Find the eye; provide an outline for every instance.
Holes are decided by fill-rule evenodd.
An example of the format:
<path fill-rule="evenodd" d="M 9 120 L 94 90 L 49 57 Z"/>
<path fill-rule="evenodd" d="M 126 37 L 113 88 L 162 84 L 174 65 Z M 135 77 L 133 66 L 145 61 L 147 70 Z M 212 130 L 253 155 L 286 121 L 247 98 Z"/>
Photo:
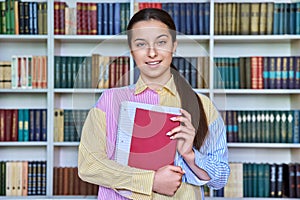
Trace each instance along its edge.
<path fill-rule="evenodd" d="M 139 42 L 135 44 L 137 48 L 138 47 L 141 48 L 146 46 L 146 43 L 144 42 Z"/>
<path fill-rule="evenodd" d="M 161 40 L 157 42 L 158 47 L 159 46 L 162 46 L 166 44 L 168 42 L 164 40 Z"/>

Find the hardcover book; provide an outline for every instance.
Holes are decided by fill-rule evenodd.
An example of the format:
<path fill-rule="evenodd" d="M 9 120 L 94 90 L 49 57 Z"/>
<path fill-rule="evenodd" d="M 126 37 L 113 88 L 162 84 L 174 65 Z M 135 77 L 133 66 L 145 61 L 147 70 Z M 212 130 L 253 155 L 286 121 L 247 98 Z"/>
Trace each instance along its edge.
<path fill-rule="evenodd" d="M 176 151 L 176 141 L 169 138 L 166 133 L 179 125 L 179 122 L 173 122 L 170 118 L 181 114 L 179 108 L 170 107 L 157 105 L 153 105 L 133 102 L 128 102 L 126 101 L 121 103 L 120 110 L 118 132 L 117 138 L 115 160 L 119 163 L 133 167 L 151 170 L 156 170 L 168 164 L 173 164 Z"/>

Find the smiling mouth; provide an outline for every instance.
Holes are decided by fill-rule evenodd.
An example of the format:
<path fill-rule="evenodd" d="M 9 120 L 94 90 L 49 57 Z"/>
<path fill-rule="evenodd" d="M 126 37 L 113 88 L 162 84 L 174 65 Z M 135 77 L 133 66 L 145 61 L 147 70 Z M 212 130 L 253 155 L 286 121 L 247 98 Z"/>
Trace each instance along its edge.
<path fill-rule="evenodd" d="M 153 61 L 149 62 L 146 62 L 147 65 L 157 65 L 161 63 L 163 61 Z"/>

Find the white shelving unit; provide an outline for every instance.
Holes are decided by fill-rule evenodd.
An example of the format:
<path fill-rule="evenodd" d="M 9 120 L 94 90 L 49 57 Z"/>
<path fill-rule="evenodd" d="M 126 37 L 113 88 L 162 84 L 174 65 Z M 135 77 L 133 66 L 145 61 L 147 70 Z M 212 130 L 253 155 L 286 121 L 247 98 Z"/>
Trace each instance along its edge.
<path fill-rule="evenodd" d="M 48 55 L 48 89 L 0 89 L 0 109 L 18 108 L 47 108 L 47 142 L 0 142 L 0 160 L 47 160 L 47 196 L 17 197 L 19 199 L 95 199 L 97 197 L 53 196 L 53 167 L 60 166 L 77 167 L 78 142 L 53 142 L 54 108 L 74 109 L 81 108 L 87 109 L 92 107 L 103 90 L 99 89 L 54 89 L 54 55 L 69 56 L 84 56 L 96 51 L 104 55 L 112 56 L 129 55 L 129 52 L 125 35 L 112 36 L 88 35 L 54 35 L 54 0 L 49 0 L 48 5 L 48 35 L 0 35 L 0 60 L 10 60 L 12 55 Z M 179 44 L 176 54 L 182 56 L 197 56 L 206 54 L 211 56 L 212 61 L 214 57 L 261 56 L 300 56 L 300 35 L 282 35 L 244 36 L 240 35 L 230 36 L 224 36 L 214 35 L 214 2 L 246 2 L 246 0 L 218 1 L 211 0 L 210 13 L 210 35 L 177 36 Z M 214 101 L 219 109 L 226 110 L 281 110 L 300 109 L 300 90 L 255 90 L 245 89 L 225 90 L 213 88 L 213 69 L 214 65 L 211 61 L 210 68 L 209 89 L 194 89 L 200 93 L 205 93 Z M 244 143 L 229 143 L 229 162 L 267 162 L 279 163 L 300 162 L 300 144 Z M 135 0 L 118 0 L 118 2 L 130 2 L 131 16 L 133 13 Z M 80 2 L 116 2 L 111 0 L 80 0 Z M 149 0 L 149 2 L 178 2 L 175 0 Z M 76 1 L 67 0 L 69 7 L 76 7 Z M 0 199 L 14 199 L 15 197 L 0 196 Z M 133 83 L 133 70 L 131 70 L 131 83 Z M 179 2 L 193 2 L 190 0 L 182 0 Z M 129 66 L 134 67 L 132 58 Z M 196 0 L 195 2 L 208 2 L 204 0 Z M 225 199 L 211 197 L 207 199 Z M 254 2 L 270 2 L 264 0 Z M 137 2 L 146 2 L 143 0 L 137 0 Z M 259 198 L 263 200 L 272 198 Z M 258 198 L 246 198 L 250 200 Z"/>

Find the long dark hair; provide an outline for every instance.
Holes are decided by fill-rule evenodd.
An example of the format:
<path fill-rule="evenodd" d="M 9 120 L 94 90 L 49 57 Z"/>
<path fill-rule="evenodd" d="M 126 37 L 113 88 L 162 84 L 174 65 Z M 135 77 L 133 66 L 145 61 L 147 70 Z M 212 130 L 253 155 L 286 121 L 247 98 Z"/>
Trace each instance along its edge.
<path fill-rule="evenodd" d="M 191 114 L 192 118 L 192 123 L 196 131 L 196 135 L 193 144 L 196 149 L 200 149 L 208 133 L 208 126 L 207 119 L 206 115 L 204 111 L 203 105 L 198 95 L 192 88 L 185 78 L 180 74 L 175 66 L 171 63 L 171 72 L 173 75 L 177 90 L 179 94 L 182 108 L 186 110 Z M 147 8 L 139 11 L 132 17 L 127 27 L 127 39 L 129 47 L 131 47 L 131 39 L 132 35 L 130 30 L 132 29 L 134 24 L 141 21 L 147 21 L 153 19 L 161 22 L 167 25 L 170 31 L 172 37 L 172 41 L 175 42 L 176 40 L 176 27 L 173 20 L 169 14 L 165 11 L 160 9 L 152 8 Z"/>

